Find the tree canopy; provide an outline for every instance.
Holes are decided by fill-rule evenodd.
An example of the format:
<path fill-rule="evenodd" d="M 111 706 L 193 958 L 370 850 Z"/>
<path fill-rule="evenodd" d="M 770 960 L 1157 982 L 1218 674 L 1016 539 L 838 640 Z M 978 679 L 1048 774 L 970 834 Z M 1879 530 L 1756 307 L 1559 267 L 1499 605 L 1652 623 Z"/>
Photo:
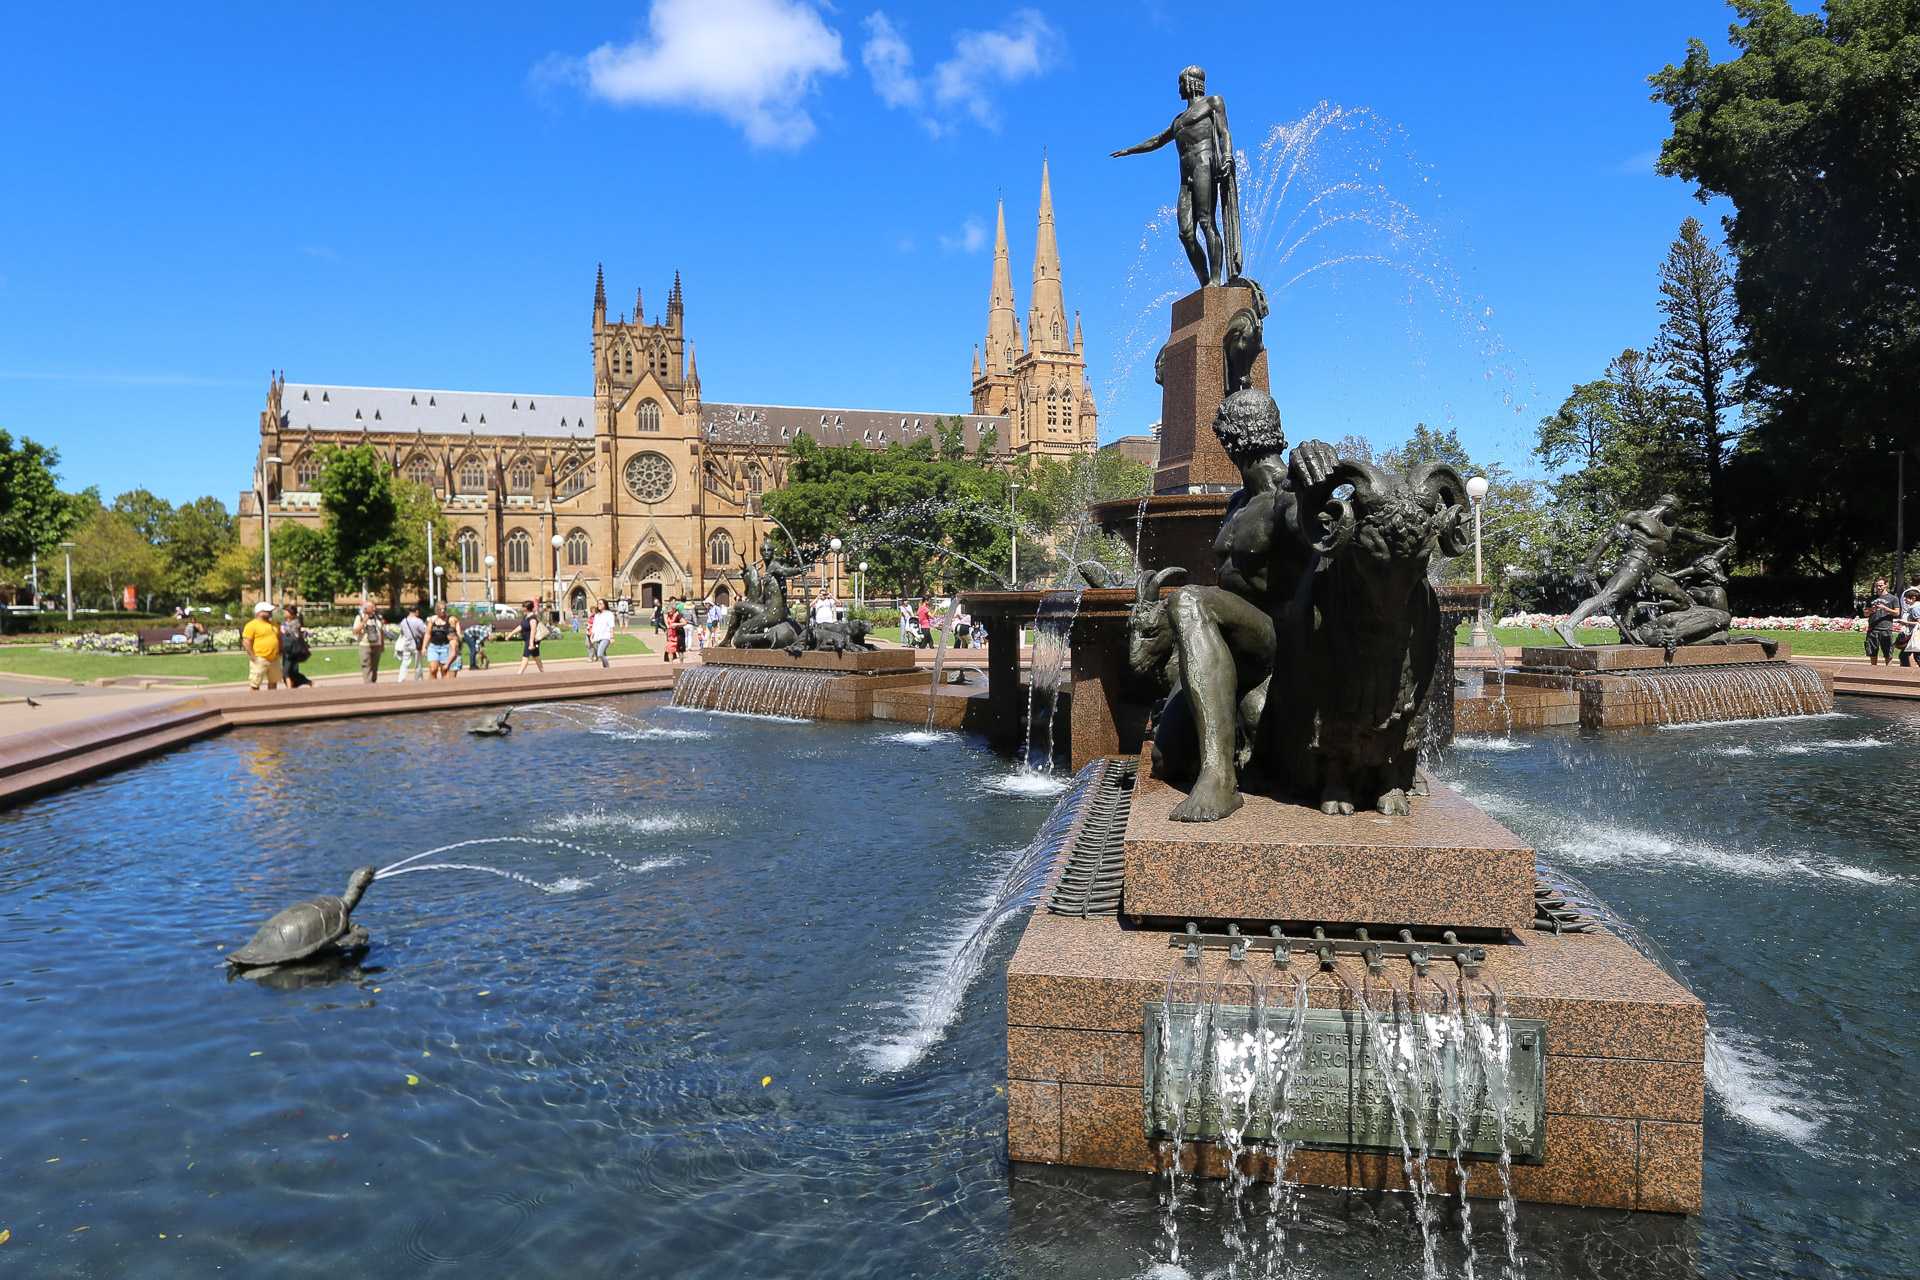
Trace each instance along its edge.
<path fill-rule="evenodd" d="M 17 442 L 6 430 L 0 430 L 0 566 L 25 566 L 36 554 L 49 555 L 83 517 L 83 507 L 74 496 L 60 491 L 57 474 L 59 451 L 22 436 Z"/>
<path fill-rule="evenodd" d="M 1864 556 L 1890 542 L 1894 495 L 1887 452 L 1920 448 L 1920 5 L 1911 0 L 1828 0 L 1819 14 L 1797 13 L 1786 0 L 1733 0 L 1739 20 L 1728 33 L 1739 56 L 1716 64 L 1704 42 L 1691 40 L 1685 60 L 1652 76 L 1653 98 L 1670 108 L 1673 135 L 1663 144 L 1658 170 L 1693 183 L 1699 197 L 1724 196 L 1735 206 L 1724 230 L 1736 264 L 1731 281 L 1747 366 L 1742 393 L 1750 404 L 1750 427 L 1725 469 L 1719 506 L 1741 523 L 1742 542 L 1762 552 L 1777 570 L 1851 575 Z"/>

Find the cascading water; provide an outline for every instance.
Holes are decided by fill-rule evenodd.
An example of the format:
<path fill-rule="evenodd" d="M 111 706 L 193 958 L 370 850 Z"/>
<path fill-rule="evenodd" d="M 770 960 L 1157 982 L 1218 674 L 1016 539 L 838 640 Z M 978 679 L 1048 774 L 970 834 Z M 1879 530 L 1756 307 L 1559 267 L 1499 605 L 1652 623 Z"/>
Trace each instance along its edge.
<path fill-rule="evenodd" d="M 1824 713 L 1831 708 L 1821 676 L 1808 666 L 1784 662 L 1764 662 L 1710 667 L 1676 667 L 1632 673 L 1626 678 L 1637 678 L 1656 703 L 1659 723 L 1682 723 Z"/>
<path fill-rule="evenodd" d="M 676 707 L 788 719 L 807 719 L 819 716 L 829 684 L 838 677 L 835 673 L 710 664 L 685 668 L 675 681 L 672 705 Z"/>
<path fill-rule="evenodd" d="M 1106 760 L 1097 760 L 1082 769 L 1049 813 L 1032 842 L 1015 854 L 984 898 L 979 913 L 953 933 L 948 944 L 937 950 L 922 969 L 906 1003 L 908 1015 L 904 1026 L 865 1047 L 864 1056 L 877 1071 L 900 1071 L 912 1066 L 942 1037 L 959 1011 L 962 1000 L 984 964 L 988 947 L 1001 927 L 1016 913 L 1032 906 L 1051 887 L 1064 860 L 1065 852 L 1095 790 L 1109 766 Z"/>
<path fill-rule="evenodd" d="M 1026 721 L 1023 743 L 1026 759 L 1030 760 L 1034 749 L 1034 725 L 1036 698 L 1043 693 L 1048 697 L 1047 736 L 1042 772 L 1051 772 L 1056 742 L 1055 728 L 1061 687 L 1066 681 L 1073 626 L 1078 616 L 1082 593 L 1080 589 L 1048 592 L 1040 601 L 1035 620 L 1035 637 L 1030 656 Z"/>

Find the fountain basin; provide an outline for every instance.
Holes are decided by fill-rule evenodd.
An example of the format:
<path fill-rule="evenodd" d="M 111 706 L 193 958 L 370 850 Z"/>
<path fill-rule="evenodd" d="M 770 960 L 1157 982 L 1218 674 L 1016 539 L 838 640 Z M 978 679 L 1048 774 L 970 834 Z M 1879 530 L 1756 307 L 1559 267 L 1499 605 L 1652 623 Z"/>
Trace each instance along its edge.
<path fill-rule="evenodd" d="M 1669 656 L 1660 648 L 1631 645 L 1523 648 L 1521 667 L 1504 678 L 1509 698 L 1521 689 L 1554 690 L 1578 695 L 1580 725 L 1591 728 L 1674 724 L 1829 713 L 1834 709 L 1833 674 L 1789 660 L 1791 648 L 1783 643 L 1771 659 L 1757 642 L 1735 645 L 1682 647 Z"/>
<path fill-rule="evenodd" d="M 915 652 L 909 649 L 853 650 L 845 652 L 807 651 L 794 655 L 780 649 L 715 648 L 699 650 L 700 665 L 765 668 L 769 669 L 863 673 L 882 671 L 911 671 L 916 663 Z"/>

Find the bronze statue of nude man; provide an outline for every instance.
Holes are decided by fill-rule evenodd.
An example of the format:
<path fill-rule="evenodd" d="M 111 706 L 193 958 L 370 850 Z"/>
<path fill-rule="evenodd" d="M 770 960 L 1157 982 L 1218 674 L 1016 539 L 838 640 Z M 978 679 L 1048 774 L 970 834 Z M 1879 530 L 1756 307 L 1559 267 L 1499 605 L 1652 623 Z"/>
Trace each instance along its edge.
<path fill-rule="evenodd" d="M 1300 532 L 1293 493 L 1325 483 L 1338 459 L 1333 447 L 1313 440 L 1294 450 L 1289 468 L 1278 407 L 1268 393 L 1249 388 L 1229 396 L 1217 410 L 1213 429 L 1244 479 L 1214 544 L 1217 586 L 1181 586 L 1167 600 L 1167 616 L 1177 650 L 1180 685 L 1161 716 L 1154 743 L 1156 774 L 1195 778 L 1189 794 L 1169 815 L 1176 821 L 1215 821 L 1242 807 L 1238 772 L 1262 714 L 1276 654 L 1275 615 L 1288 607 L 1313 551 Z"/>
<path fill-rule="evenodd" d="M 1181 187 L 1178 206 L 1179 235 L 1201 286 L 1222 285 L 1240 276 L 1242 269 L 1241 237 L 1234 152 L 1223 98 L 1206 94 L 1204 69 L 1191 65 L 1179 73 L 1179 92 L 1188 104 L 1164 131 L 1134 146 L 1110 153 L 1114 158 L 1147 153 L 1174 141 L 1179 155 Z M 1216 223 L 1216 203 L 1221 213 Z"/>

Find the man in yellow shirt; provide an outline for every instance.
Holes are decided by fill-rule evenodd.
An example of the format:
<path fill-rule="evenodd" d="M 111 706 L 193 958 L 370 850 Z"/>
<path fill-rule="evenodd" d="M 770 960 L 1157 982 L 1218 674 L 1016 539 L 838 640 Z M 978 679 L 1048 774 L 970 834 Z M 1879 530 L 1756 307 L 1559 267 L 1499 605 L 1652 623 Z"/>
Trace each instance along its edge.
<path fill-rule="evenodd" d="M 280 654 L 281 638 L 279 629 L 271 620 L 273 606 L 265 601 L 255 604 L 253 618 L 241 632 L 241 645 L 249 660 L 249 689 L 260 690 L 263 679 L 269 689 L 277 689 L 281 678 Z"/>

